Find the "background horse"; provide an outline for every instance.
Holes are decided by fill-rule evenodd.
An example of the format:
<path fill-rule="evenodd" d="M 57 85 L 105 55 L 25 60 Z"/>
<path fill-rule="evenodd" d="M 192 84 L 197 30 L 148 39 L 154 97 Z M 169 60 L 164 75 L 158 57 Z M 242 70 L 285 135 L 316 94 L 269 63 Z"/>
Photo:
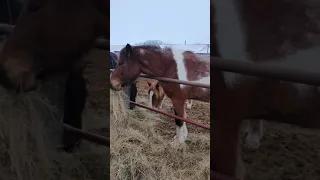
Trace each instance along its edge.
<path fill-rule="evenodd" d="M 105 0 L 82 0 L 75 3 L 71 0 L 60 1 L 58 0 L 33 0 L 26 2 L 18 21 L 13 31 L 7 40 L 0 54 L 0 84 L 10 91 L 23 92 L 31 91 L 36 89 L 45 81 L 51 77 L 59 74 L 67 77 L 65 96 L 63 122 L 70 125 L 78 128 L 82 128 L 82 119 L 81 115 L 85 104 L 87 93 L 85 81 L 83 74 L 84 64 L 80 61 L 84 54 L 90 50 L 94 43 L 97 37 L 109 37 L 109 1 Z M 75 145 L 80 141 L 80 137 L 65 132 L 63 141 L 65 150 L 72 150 Z"/>
<path fill-rule="evenodd" d="M 212 30 L 211 35 L 212 55 L 226 58 L 259 63 L 271 61 L 277 61 L 278 66 L 290 66 L 299 69 L 305 69 L 319 71 L 318 59 L 320 50 L 315 47 L 320 45 L 319 11 L 320 5 L 317 1 L 308 1 L 264 0 L 260 1 L 248 0 L 233 0 L 229 1 L 211 1 Z M 211 169 L 233 177 L 244 178 L 243 162 L 239 145 L 239 132 L 242 120 L 251 117 L 259 118 L 296 125 L 307 128 L 320 128 L 319 113 L 319 92 L 317 87 L 313 86 L 247 76 L 234 73 L 213 70 L 213 79 L 215 85 L 213 89 L 213 101 L 212 108 L 213 118 L 211 132 Z"/>
<path fill-rule="evenodd" d="M 147 84 L 148 82 L 148 88 L 149 102 L 149 106 L 154 108 L 158 108 L 162 109 L 163 102 L 166 96 L 164 92 L 163 88 L 160 84 L 158 80 L 155 80 L 150 83 L 148 80 Z M 187 99 L 186 102 L 186 107 L 189 109 L 191 109 L 192 105 L 192 99 Z"/>
<path fill-rule="evenodd" d="M 206 84 L 210 84 L 210 68 L 208 59 L 199 60 L 201 57 L 190 51 L 179 51 L 168 48 L 161 49 L 159 46 L 151 46 L 147 45 L 143 46 L 132 46 L 128 44 L 120 52 L 119 65 L 115 70 L 110 79 L 111 84 L 115 90 L 120 90 L 125 85 L 136 80 L 139 77 L 140 73 L 160 77 L 164 77 L 182 80 L 198 82 Z M 173 83 L 162 82 L 160 83 L 163 88 L 165 93 L 171 100 L 175 110 L 175 114 L 180 116 L 186 118 L 185 107 L 184 108 L 186 99 L 194 99 L 206 102 L 210 102 L 210 89 L 196 87 Z M 176 134 L 175 139 L 183 143 L 188 133 L 186 123 L 176 119 Z"/>
<path fill-rule="evenodd" d="M 133 83 L 126 86 L 124 92 L 126 93 L 126 97 L 124 98 L 125 102 L 125 106 L 130 109 L 132 109 L 136 106 L 135 105 L 130 103 L 129 100 L 135 102 L 136 102 L 136 98 L 137 92 L 136 82 L 133 82 Z M 114 53 L 110 52 L 110 69 L 115 69 L 117 67 L 118 61 L 118 56 Z M 127 98 L 128 97 L 130 98 Z"/>

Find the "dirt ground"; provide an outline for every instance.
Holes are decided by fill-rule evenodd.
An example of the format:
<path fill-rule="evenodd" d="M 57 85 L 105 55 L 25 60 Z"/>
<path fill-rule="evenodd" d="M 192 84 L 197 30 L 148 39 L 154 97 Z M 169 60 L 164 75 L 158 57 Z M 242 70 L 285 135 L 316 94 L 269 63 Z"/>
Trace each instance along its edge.
<path fill-rule="evenodd" d="M 244 158 L 246 166 L 247 180 L 315 180 L 320 179 L 320 164 L 319 166 L 320 158 L 320 133 L 315 130 L 304 129 L 283 124 L 276 123 L 272 123 L 264 121 L 264 136 L 261 141 L 261 145 L 258 151 L 253 151 L 244 149 Z"/>

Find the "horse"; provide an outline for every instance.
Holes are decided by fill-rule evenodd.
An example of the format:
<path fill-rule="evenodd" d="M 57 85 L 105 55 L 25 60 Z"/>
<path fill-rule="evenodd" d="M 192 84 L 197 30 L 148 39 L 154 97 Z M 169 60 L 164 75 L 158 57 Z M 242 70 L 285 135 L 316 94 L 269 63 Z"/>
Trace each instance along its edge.
<path fill-rule="evenodd" d="M 126 86 L 125 91 L 125 92 L 129 98 L 130 99 L 125 98 L 127 101 L 124 105 L 129 107 L 129 109 L 134 109 L 135 107 L 135 105 L 129 102 L 128 101 L 129 100 L 133 102 L 136 102 L 136 98 L 137 92 L 136 82 L 135 82 L 130 85 Z M 115 69 L 117 66 L 118 62 L 118 58 L 117 54 L 110 52 L 110 69 Z"/>
<path fill-rule="evenodd" d="M 158 80 L 156 80 L 151 82 L 147 81 L 148 85 L 148 90 L 149 102 L 149 106 L 154 108 L 158 108 L 162 109 L 162 107 L 165 97 L 164 89 L 163 88 L 160 84 Z"/>
<path fill-rule="evenodd" d="M 120 51 L 119 64 L 110 78 L 113 89 L 120 90 L 127 84 L 134 81 L 139 77 L 140 73 L 160 77 L 164 77 L 182 80 L 205 83 L 206 84 L 210 84 L 210 68 L 208 58 L 198 56 L 198 55 L 190 51 L 175 50 L 167 47 L 162 49 L 160 46 L 145 45 L 139 46 L 132 46 L 128 44 Z M 208 102 L 210 101 L 210 89 L 196 87 L 173 83 L 163 82 L 159 82 L 163 88 L 166 95 L 171 99 L 176 115 L 186 118 L 187 116 L 185 112 L 185 103 L 186 99 L 193 99 Z M 176 119 L 176 136 L 173 138 L 179 142 L 184 142 L 188 134 L 186 123 Z"/>
<path fill-rule="evenodd" d="M 147 84 L 148 82 L 148 90 L 149 102 L 149 106 L 154 108 L 158 108 L 162 109 L 162 106 L 166 96 L 164 92 L 163 88 L 160 84 L 158 80 L 155 80 L 150 83 L 148 80 Z M 186 102 L 186 107 L 189 109 L 191 109 L 192 105 L 192 98 L 191 100 L 187 99 Z"/>
<path fill-rule="evenodd" d="M 211 1 L 211 55 L 230 59 L 234 59 L 256 63 L 275 64 L 279 66 L 291 66 L 299 69 L 318 70 L 319 66 L 314 65 L 319 54 L 319 39 L 320 29 L 317 24 L 320 16 L 315 7 L 320 6 L 318 2 L 305 1 L 265 0 L 258 1 L 250 0 L 232 0 L 230 1 Z M 249 118 L 257 121 L 261 119 L 295 125 L 306 128 L 320 128 L 319 113 L 319 89 L 315 86 L 301 84 L 248 76 L 235 73 L 221 71 L 214 69 L 212 73 L 214 84 L 212 94 L 214 100 L 211 106 L 212 110 L 211 135 L 211 162 L 210 166 L 211 170 L 239 179 L 243 179 L 245 174 L 240 145 L 239 134 L 242 121 Z M 212 179 L 219 179 L 217 176 Z"/>
<path fill-rule="evenodd" d="M 62 75 L 67 78 L 65 86 L 64 103 L 64 113 L 63 122 L 74 127 L 82 129 L 82 119 L 81 115 L 86 101 L 87 93 L 86 85 L 83 73 L 85 66 L 81 60 L 85 53 L 89 51 L 93 46 L 95 41 L 98 37 L 109 37 L 109 1 L 105 0 L 80 0 L 75 3 L 71 0 L 59 1 L 61 0 L 34 0 L 25 2 L 15 27 L 13 31 L 5 43 L 0 55 L 0 85 L 12 92 L 19 93 L 24 93 L 36 90 L 51 77 Z M 81 142 L 81 138 L 68 132 L 64 132 L 63 145 L 65 151 L 70 152 Z"/>

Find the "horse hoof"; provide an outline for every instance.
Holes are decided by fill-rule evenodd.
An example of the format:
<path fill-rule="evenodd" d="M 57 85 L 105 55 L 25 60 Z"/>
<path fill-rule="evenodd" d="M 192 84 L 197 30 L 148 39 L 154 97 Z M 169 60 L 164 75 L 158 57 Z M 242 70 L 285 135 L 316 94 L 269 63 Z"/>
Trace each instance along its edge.
<path fill-rule="evenodd" d="M 185 141 L 185 137 L 183 136 L 178 137 L 176 134 L 173 139 L 175 141 L 180 143 L 184 143 Z"/>

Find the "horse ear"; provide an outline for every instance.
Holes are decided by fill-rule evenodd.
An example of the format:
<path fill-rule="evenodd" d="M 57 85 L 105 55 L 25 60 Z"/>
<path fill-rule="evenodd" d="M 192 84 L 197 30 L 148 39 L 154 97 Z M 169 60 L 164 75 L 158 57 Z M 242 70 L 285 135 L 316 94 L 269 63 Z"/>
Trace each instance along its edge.
<path fill-rule="evenodd" d="M 147 82 L 149 87 L 151 86 L 151 84 L 148 80 Z"/>
<path fill-rule="evenodd" d="M 132 52 L 132 46 L 129 44 L 127 44 L 126 47 L 126 51 L 127 57 L 131 57 L 130 56 Z"/>
<path fill-rule="evenodd" d="M 158 81 L 156 84 L 156 89 L 159 89 L 160 86 Z"/>

